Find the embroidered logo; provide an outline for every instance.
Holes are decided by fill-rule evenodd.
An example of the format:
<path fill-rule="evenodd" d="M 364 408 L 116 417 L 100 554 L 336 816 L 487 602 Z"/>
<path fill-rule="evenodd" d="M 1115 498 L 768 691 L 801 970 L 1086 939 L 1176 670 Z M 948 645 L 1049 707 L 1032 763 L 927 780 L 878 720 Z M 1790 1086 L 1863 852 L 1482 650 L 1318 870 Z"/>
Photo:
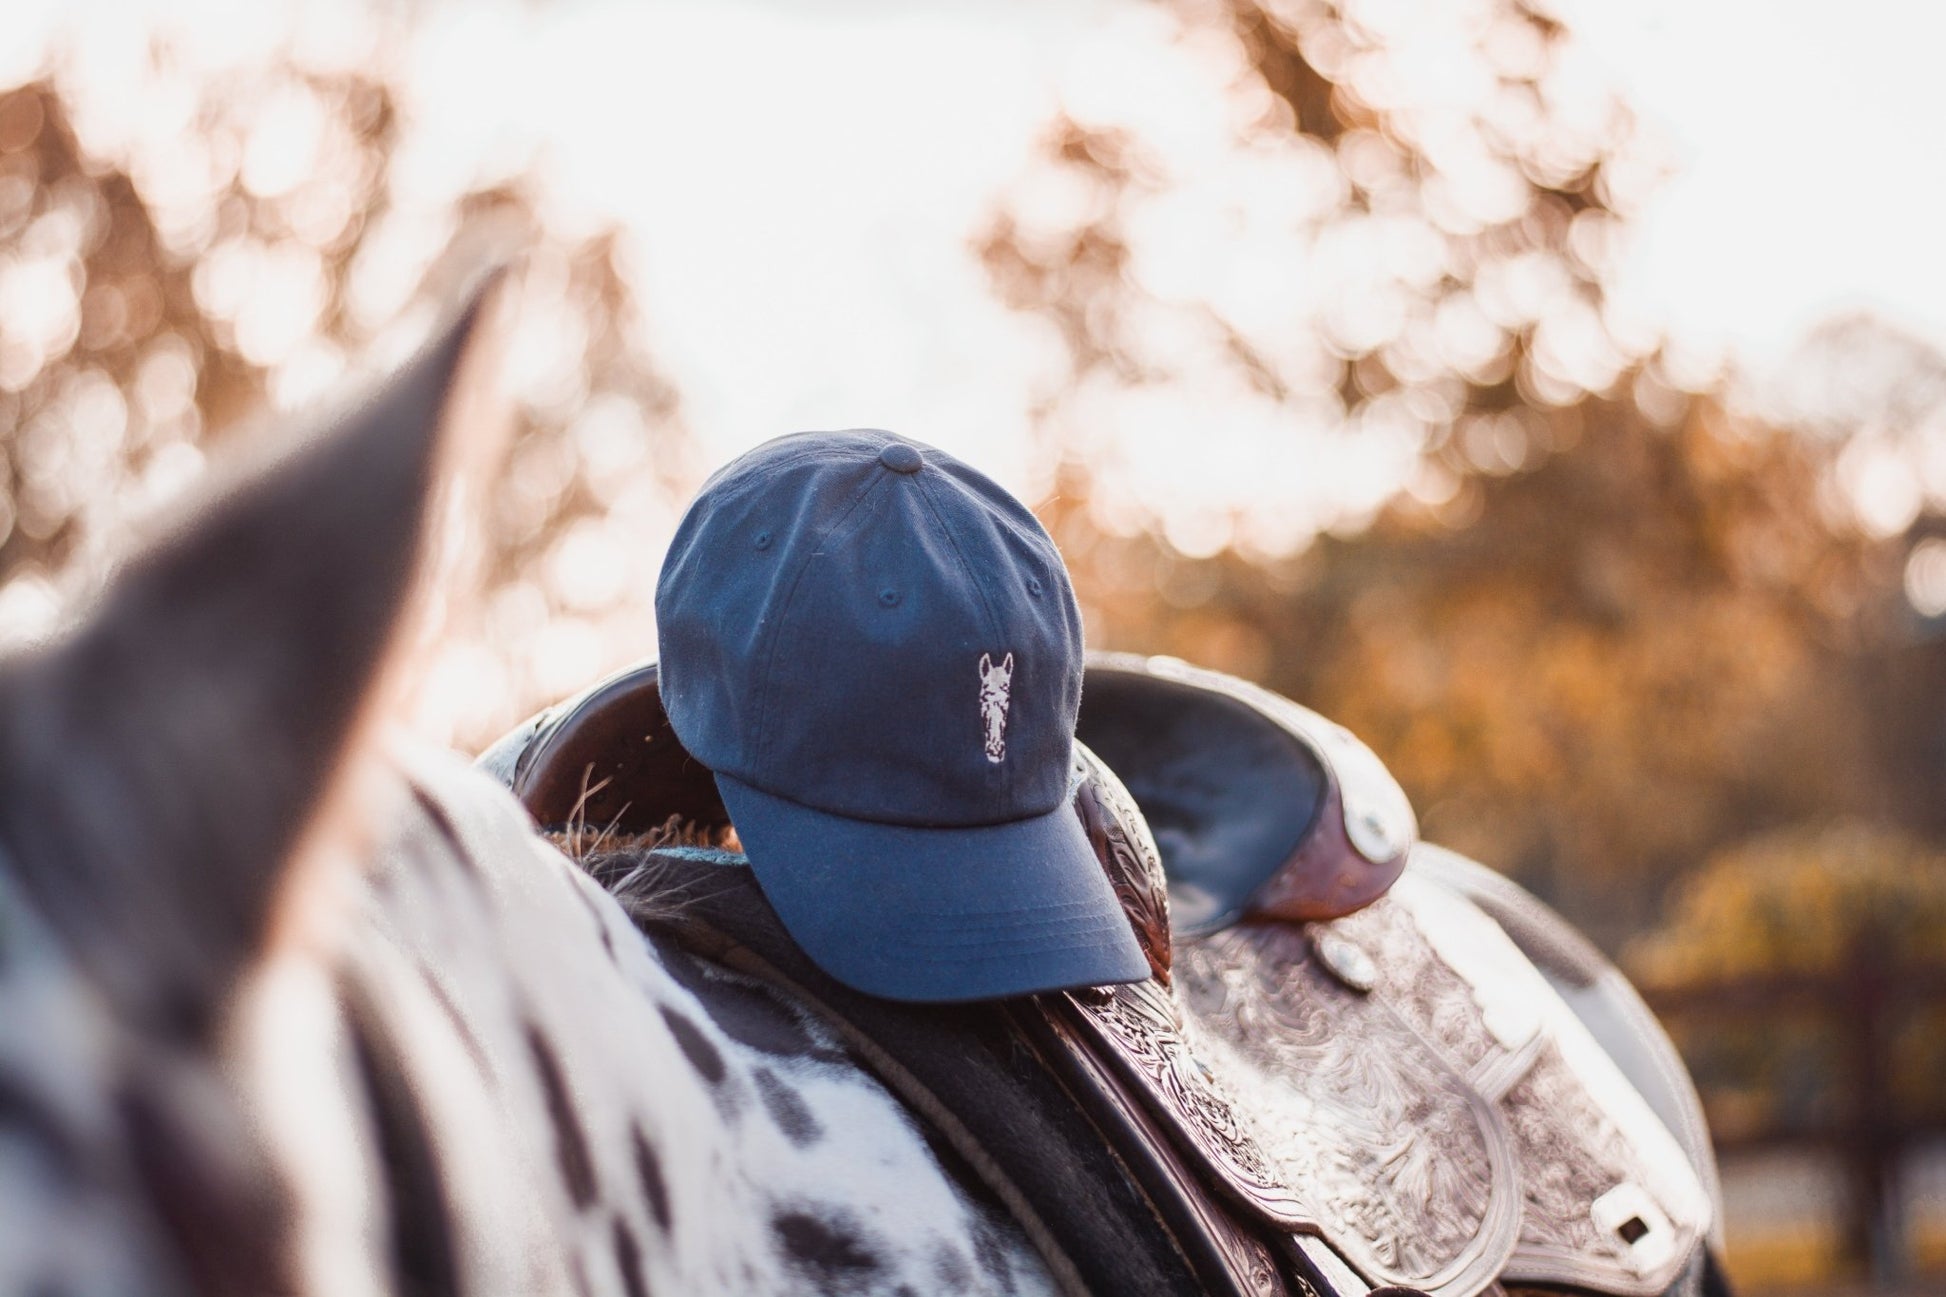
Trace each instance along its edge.
<path fill-rule="evenodd" d="M 980 686 L 979 703 L 985 736 L 985 754 L 989 762 L 999 764 L 1005 757 L 1005 733 L 1014 660 L 1013 654 L 1009 651 L 1000 664 L 995 665 L 988 654 L 983 653 L 979 663 Z"/>

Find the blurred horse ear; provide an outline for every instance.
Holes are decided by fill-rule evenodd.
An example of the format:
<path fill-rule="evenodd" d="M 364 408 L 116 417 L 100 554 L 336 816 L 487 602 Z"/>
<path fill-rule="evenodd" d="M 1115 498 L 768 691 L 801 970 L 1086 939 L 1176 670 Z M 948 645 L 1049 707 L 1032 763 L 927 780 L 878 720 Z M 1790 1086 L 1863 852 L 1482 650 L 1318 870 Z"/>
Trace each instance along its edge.
<path fill-rule="evenodd" d="M 124 566 L 89 617 L 60 639 L 0 669 L 0 858 L 95 980 L 135 1022 L 155 1030 L 208 1036 L 237 973 L 263 946 L 300 842 L 318 818 L 406 630 L 412 595 L 424 572 L 451 460 L 481 438 L 492 367 L 483 320 L 500 275 L 489 277 L 417 355 L 361 404 L 236 473 Z"/>

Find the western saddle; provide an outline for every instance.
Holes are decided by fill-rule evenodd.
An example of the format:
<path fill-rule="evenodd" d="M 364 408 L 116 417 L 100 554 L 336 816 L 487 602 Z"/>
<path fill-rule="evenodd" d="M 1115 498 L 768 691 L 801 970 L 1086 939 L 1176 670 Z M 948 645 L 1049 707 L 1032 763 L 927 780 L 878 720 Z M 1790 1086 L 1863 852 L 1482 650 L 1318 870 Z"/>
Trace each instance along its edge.
<path fill-rule="evenodd" d="M 1098 654 L 1089 660 L 1077 749 L 1074 802 L 1151 963 L 1150 980 L 970 1009 L 962 1034 L 987 1030 L 981 1011 L 1026 1043 L 1073 1106 L 1076 1147 L 1105 1140 L 1134 1200 L 1172 1239 L 1156 1273 L 1175 1263 L 1204 1291 L 1239 1294 L 1415 1292 L 1460 1297 L 1540 1286 L 1627 1297 L 1723 1292 L 1706 1245 L 1717 1219 L 1714 1163 L 1694 1091 L 1670 1044 L 1624 979 L 1557 915 L 1489 870 L 1420 841 L 1405 795 L 1370 750 L 1342 728 L 1272 692 L 1173 660 Z M 1042 1099 L 978 1091 L 1017 1084 L 1004 1067 L 969 1080 L 970 1054 L 941 1039 L 940 1017 L 846 993 L 795 953 L 734 856 L 669 851 L 671 870 L 703 875 L 708 902 L 670 935 L 788 983 L 860 1045 L 863 1061 L 939 1128 L 1043 1247 L 1056 1277 L 1072 1290 L 1127 1289 L 1127 1237 L 1101 1232 L 1113 1208 L 1073 1206 L 1076 1185 L 1051 1182 L 1030 1157 L 1008 1162 L 1001 1125 Z M 662 712 L 654 664 L 628 669 L 517 727 L 479 759 L 546 828 L 585 824 L 627 836 L 680 819 L 706 831 L 729 826 L 710 773 L 684 751 Z"/>

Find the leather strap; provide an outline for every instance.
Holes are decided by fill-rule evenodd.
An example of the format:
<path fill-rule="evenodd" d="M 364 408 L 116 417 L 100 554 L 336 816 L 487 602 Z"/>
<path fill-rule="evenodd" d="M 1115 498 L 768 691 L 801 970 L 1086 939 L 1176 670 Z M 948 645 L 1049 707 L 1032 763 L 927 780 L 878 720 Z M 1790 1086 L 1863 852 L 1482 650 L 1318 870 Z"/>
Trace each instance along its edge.
<path fill-rule="evenodd" d="M 819 971 L 793 944 L 746 868 L 714 853 L 664 849 L 649 857 L 681 905 L 667 912 L 636 915 L 644 930 L 713 962 L 776 985 L 831 1025 L 882 1083 L 925 1120 L 1022 1225 L 1064 1292 L 1161 1297 L 1185 1293 L 1264 1297 L 1334 1291 L 1311 1277 L 1288 1284 L 1276 1254 L 1211 1199 L 1136 1101 L 1088 1050 L 1056 996 L 959 1005 L 907 1005 L 854 992 Z"/>

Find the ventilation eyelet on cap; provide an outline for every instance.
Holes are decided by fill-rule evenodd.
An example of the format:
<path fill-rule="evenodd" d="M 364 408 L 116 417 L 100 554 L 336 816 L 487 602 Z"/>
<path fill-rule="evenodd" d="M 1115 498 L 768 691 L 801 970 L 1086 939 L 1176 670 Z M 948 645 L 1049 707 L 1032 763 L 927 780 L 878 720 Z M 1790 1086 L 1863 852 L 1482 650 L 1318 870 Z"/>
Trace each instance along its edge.
<path fill-rule="evenodd" d="M 768 530 L 758 532 L 753 540 L 754 547 L 758 550 L 767 550 L 772 542 L 772 535 Z"/>
<path fill-rule="evenodd" d="M 878 598 L 881 605 L 888 608 L 896 607 L 901 601 L 902 595 L 896 590 L 888 588 L 881 591 Z"/>

